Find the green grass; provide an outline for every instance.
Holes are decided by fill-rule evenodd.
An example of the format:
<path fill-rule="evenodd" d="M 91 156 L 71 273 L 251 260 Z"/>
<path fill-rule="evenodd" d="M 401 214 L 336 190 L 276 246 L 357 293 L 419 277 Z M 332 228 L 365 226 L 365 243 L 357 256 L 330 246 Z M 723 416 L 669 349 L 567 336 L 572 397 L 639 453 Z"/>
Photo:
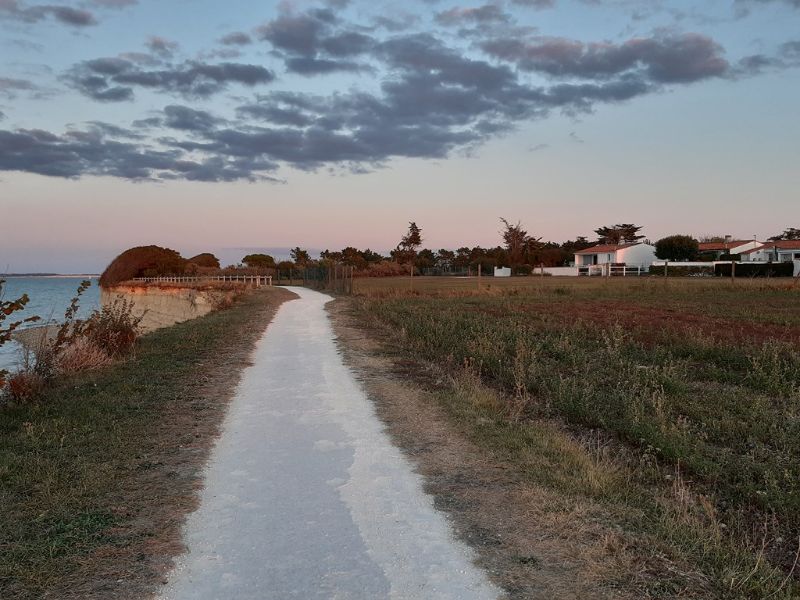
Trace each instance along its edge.
<path fill-rule="evenodd" d="M 175 469 L 164 476 L 156 467 L 173 459 L 180 448 L 194 444 L 209 430 L 197 427 L 187 415 L 196 415 L 198 420 L 219 418 L 220 405 L 202 399 L 200 392 L 221 353 L 249 338 L 246 331 L 264 312 L 269 295 L 257 294 L 245 296 L 228 310 L 148 334 L 139 341 L 134 358 L 107 369 L 56 383 L 36 405 L 0 408 L 0 598 L 42 598 L 46 592 L 63 591 L 91 575 L 93 561 L 140 542 L 142 536 L 155 539 L 160 534 L 134 522 L 190 493 L 195 472 Z M 137 565 L 119 565 L 126 578 Z"/>
<path fill-rule="evenodd" d="M 505 392 L 507 400 L 479 409 L 490 413 L 475 420 L 473 403 L 456 393 L 443 400 L 456 420 L 473 424 L 473 432 L 485 448 L 524 461 L 531 476 L 542 484 L 564 492 L 598 498 L 630 519 L 634 528 L 653 535 L 698 566 L 714 581 L 717 597 L 793 597 L 785 576 L 792 567 L 800 530 L 800 356 L 795 340 L 800 322 L 800 289 L 749 283 L 734 287 L 725 281 L 676 283 L 549 281 L 538 288 L 513 288 L 476 295 L 433 287 L 418 295 L 382 292 L 357 300 L 360 309 L 399 336 L 406 352 L 446 365 L 466 365 L 484 381 Z M 545 424 L 555 419 L 585 430 L 597 429 L 625 444 L 640 465 L 621 476 L 611 464 L 581 467 L 580 453 L 564 451 Z M 665 477 L 678 478 L 693 499 L 691 509 L 664 500 Z M 648 310 L 674 310 L 671 318 L 647 319 Z M 786 339 L 771 337 L 775 324 L 781 322 Z M 680 318 L 687 313 L 700 317 L 686 326 Z M 742 337 L 731 338 L 730 331 L 744 326 Z M 762 306 L 779 317 L 764 320 Z M 539 457 L 531 464 L 530 451 Z"/>

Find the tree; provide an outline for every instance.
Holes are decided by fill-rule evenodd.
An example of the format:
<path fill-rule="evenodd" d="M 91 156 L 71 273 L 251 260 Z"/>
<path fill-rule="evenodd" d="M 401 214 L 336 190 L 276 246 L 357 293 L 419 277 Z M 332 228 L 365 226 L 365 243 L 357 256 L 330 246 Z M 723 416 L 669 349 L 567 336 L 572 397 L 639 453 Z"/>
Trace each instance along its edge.
<path fill-rule="evenodd" d="M 102 274 L 99 280 L 100 285 L 104 287 L 112 286 L 118 283 L 140 277 L 154 277 L 172 275 L 182 275 L 185 271 L 187 262 L 177 251 L 167 248 L 151 245 L 131 248 L 123 252 L 112 261 Z"/>
<path fill-rule="evenodd" d="M 290 274 L 291 270 L 295 268 L 295 263 L 291 261 L 280 261 L 276 267 L 280 274 Z"/>
<path fill-rule="evenodd" d="M 529 237 L 527 231 L 522 228 L 520 221 L 513 225 L 504 218 L 500 218 L 505 228 L 500 232 L 502 236 L 510 261 L 512 265 L 522 264 L 528 244 Z"/>
<path fill-rule="evenodd" d="M 686 235 L 672 235 L 658 240 L 655 245 L 657 257 L 663 260 L 676 261 L 690 261 L 696 259 L 699 253 L 699 244 L 697 240 L 690 236 Z"/>
<path fill-rule="evenodd" d="M 768 238 L 769 241 L 794 240 L 800 240 L 800 228 L 787 228 L 783 233 L 772 237 Z"/>
<path fill-rule="evenodd" d="M 428 249 L 424 249 L 419 252 L 415 258 L 414 263 L 417 268 L 421 270 L 425 269 L 429 269 L 435 266 L 436 260 L 436 255 L 432 250 Z"/>
<path fill-rule="evenodd" d="M 275 259 L 271 256 L 266 254 L 255 253 L 257 254 L 250 254 L 242 258 L 242 263 L 251 268 L 276 268 Z"/>
<path fill-rule="evenodd" d="M 402 238 L 396 249 L 392 253 L 392 257 L 398 262 L 407 262 L 411 261 L 415 258 L 417 249 L 423 241 L 421 228 L 414 222 L 410 222 L 408 231 Z"/>
<path fill-rule="evenodd" d="M 617 224 L 612 226 L 606 226 L 596 229 L 595 232 L 598 236 L 599 243 L 608 244 L 633 243 L 645 237 L 637 234 L 643 227 L 632 224 Z"/>
<path fill-rule="evenodd" d="M 220 269 L 220 263 L 218 259 L 214 254 L 210 253 L 201 253 L 187 260 L 189 263 L 198 266 L 196 267 L 213 268 Z"/>
<path fill-rule="evenodd" d="M 298 267 L 302 268 L 306 266 L 310 261 L 310 257 L 308 251 L 304 250 L 299 247 L 296 247 L 290 251 L 290 254 L 292 259 Z"/>

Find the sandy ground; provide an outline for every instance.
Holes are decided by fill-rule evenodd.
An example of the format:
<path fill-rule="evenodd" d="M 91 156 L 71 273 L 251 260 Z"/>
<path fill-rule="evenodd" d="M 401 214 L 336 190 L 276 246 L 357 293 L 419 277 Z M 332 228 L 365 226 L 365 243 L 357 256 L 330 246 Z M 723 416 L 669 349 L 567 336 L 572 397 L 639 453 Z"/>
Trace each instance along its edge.
<path fill-rule="evenodd" d="M 393 446 L 365 393 L 337 351 L 329 318 L 324 309 L 331 297 L 302 288 L 289 288 L 301 298 L 283 305 L 257 347 L 252 366 L 246 370 L 224 424 L 223 433 L 212 454 L 198 510 L 189 517 L 184 533 L 189 552 L 179 559 L 163 593 L 163 599 L 259 598 L 414 599 L 426 598 L 470 600 L 501 597 L 501 593 L 473 563 L 473 552 L 454 538 L 447 518 L 434 508 L 433 499 L 423 492 L 423 481 L 399 449 Z"/>

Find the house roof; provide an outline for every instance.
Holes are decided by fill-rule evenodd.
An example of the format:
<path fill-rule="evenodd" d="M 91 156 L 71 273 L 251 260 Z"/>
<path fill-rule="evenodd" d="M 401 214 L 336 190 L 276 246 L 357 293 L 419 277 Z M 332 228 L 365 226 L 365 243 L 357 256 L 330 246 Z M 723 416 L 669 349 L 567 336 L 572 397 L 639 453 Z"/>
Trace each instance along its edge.
<path fill-rule="evenodd" d="M 742 254 L 748 254 L 764 250 L 770 250 L 774 249 L 783 250 L 800 250 L 800 240 L 777 240 L 779 241 L 769 242 L 753 249 L 742 252 Z"/>
<path fill-rule="evenodd" d="M 733 240 L 725 242 L 701 242 L 698 244 L 700 252 L 707 251 L 727 250 L 755 241 L 753 240 Z"/>
<path fill-rule="evenodd" d="M 633 242 L 635 243 L 619 244 L 600 244 L 578 251 L 574 254 L 580 255 L 589 254 L 608 253 L 612 253 L 622 249 L 632 247 L 641 244 L 641 242 Z"/>

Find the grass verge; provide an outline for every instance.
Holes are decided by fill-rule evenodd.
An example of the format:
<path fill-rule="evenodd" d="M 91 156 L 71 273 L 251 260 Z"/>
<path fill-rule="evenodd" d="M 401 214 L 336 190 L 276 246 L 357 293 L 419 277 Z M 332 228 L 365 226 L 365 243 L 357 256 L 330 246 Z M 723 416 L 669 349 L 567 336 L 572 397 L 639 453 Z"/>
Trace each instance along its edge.
<path fill-rule="evenodd" d="M 140 339 L 133 358 L 102 371 L 78 375 L 55 384 L 36 405 L 4 408 L 0 414 L 0 596 L 5 600 L 28 598 L 138 598 L 153 590 L 170 566 L 172 557 L 181 551 L 180 528 L 185 514 L 193 508 L 203 466 L 241 372 L 254 345 L 280 304 L 294 295 L 276 287 L 242 296 L 231 308 L 148 334 Z"/>
<path fill-rule="evenodd" d="M 634 285 L 598 293 L 582 284 L 564 284 L 526 294 L 519 291 L 468 296 L 391 296 L 353 300 L 358 310 L 393 339 L 396 351 L 407 360 L 427 359 L 449 376 L 449 384 L 432 397 L 487 455 L 501 457 L 536 485 L 565 497 L 598 504 L 635 545 L 665 559 L 653 576 L 640 579 L 629 572 L 625 581 L 646 580 L 641 597 L 793 598 L 799 595 L 797 576 L 800 457 L 797 446 L 800 357 L 790 343 L 770 337 L 742 338 L 734 345 L 714 320 L 711 328 L 677 328 L 679 318 L 643 324 L 625 316 L 636 310 L 621 311 L 614 322 L 591 318 L 609 301 L 647 308 L 654 298 Z M 798 318 L 795 289 L 776 290 L 767 294 L 795 323 Z M 716 302 L 753 303 L 757 291 L 749 288 L 736 294 L 719 294 Z M 670 294 L 662 289 L 662 305 L 685 301 L 686 287 Z"/>

